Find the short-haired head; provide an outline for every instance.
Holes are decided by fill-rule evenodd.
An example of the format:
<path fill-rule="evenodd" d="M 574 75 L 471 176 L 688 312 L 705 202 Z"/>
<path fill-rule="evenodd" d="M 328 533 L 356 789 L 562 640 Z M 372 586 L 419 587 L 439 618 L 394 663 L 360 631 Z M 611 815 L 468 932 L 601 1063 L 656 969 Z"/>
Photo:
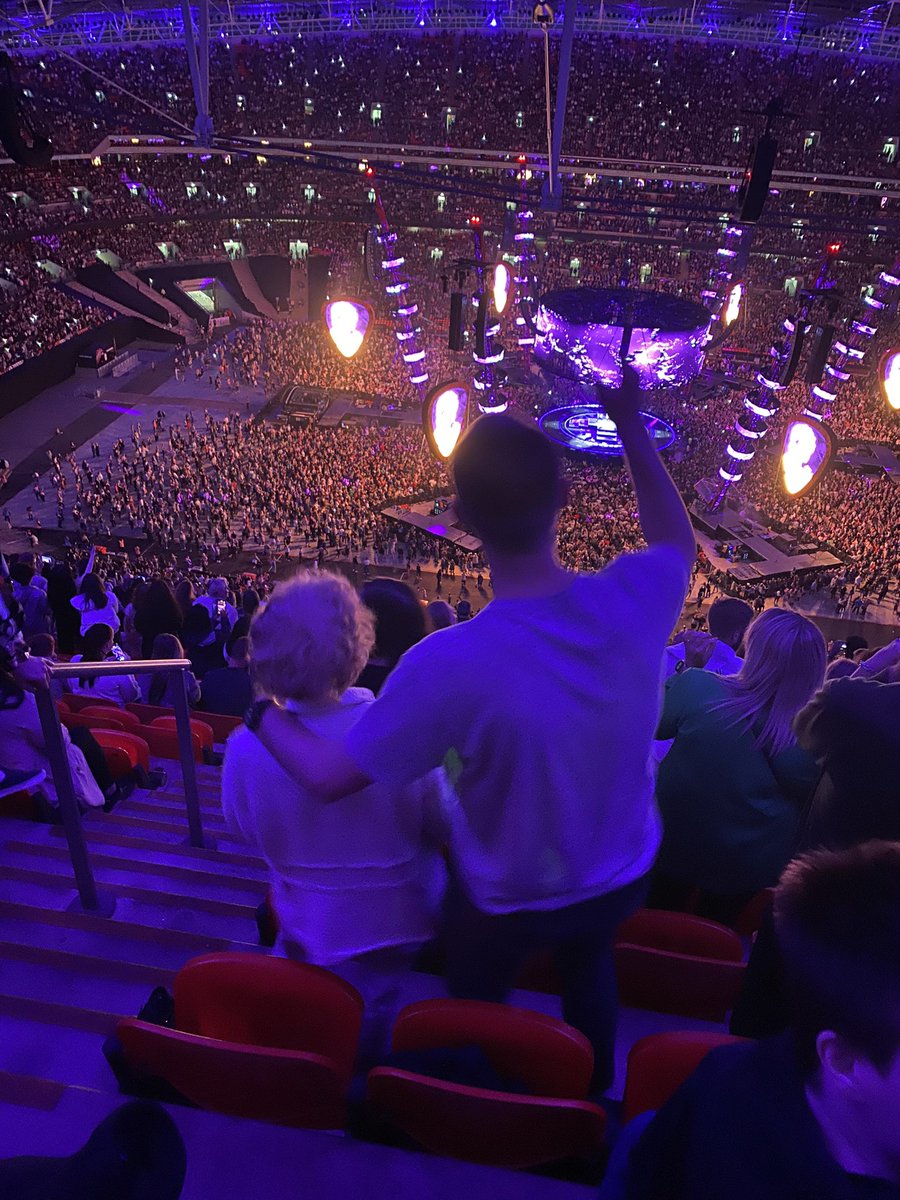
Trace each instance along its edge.
<path fill-rule="evenodd" d="M 251 670 L 256 687 L 266 695 L 282 699 L 322 701 L 340 696 L 356 679 L 366 662 L 374 641 L 374 618 L 345 577 L 328 573 L 302 573 L 277 586 L 268 602 L 258 610 L 250 630 Z"/>
<path fill-rule="evenodd" d="M 711 604 L 708 614 L 708 628 L 711 635 L 736 650 L 743 641 L 746 630 L 754 615 L 752 607 L 745 601 L 731 597 L 720 597 Z"/>
<path fill-rule="evenodd" d="M 831 1032 L 880 1070 L 887 1070 L 900 1049 L 900 843 L 875 841 L 838 851 L 820 849 L 792 861 L 784 872 L 774 898 L 774 916 L 779 946 L 784 960 L 789 1022 L 795 1037 L 801 1069 L 809 1079 L 820 1070 L 820 1035 Z"/>
<path fill-rule="evenodd" d="M 245 668 L 249 665 L 250 651 L 250 639 L 244 635 L 235 639 L 228 648 L 227 653 L 227 657 L 229 666 L 237 668 Z"/>
<path fill-rule="evenodd" d="M 476 531 L 490 550 L 511 555 L 531 553 L 544 545 L 554 529 L 556 515 L 565 502 L 566 493 L 557 448 L 535 425 L 509 414 L 483 416 L 469 427 L 459 444 L 453 460 L 453 472 L 457 496 L 457 510 L 462 520 Z"/>

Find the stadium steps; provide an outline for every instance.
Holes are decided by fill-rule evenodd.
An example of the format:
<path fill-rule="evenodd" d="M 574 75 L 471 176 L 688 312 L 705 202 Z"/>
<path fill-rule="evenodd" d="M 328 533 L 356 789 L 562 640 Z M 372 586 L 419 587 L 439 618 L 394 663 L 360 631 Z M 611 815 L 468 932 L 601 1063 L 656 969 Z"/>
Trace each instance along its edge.
<path fill-rule="evenodd" d="M 107 309 L 111 309 L 122 315 L 136 318 L 167 333 L 171 337 L 176 333 L 171 327 L 163 322 L 128 307 L 121 301 L 110 297 L 76 280 L 68 280 L 65 285 L 68 290 L 89 302 L 101 305 Z"/>
<path fill-rule="evenodd" d="M 285 314 L 280 314 L 265 296 L 256 279 L 249 258 L 236 258 L 231 261 L 231 267 L 238 285 L 244 297 L 259 314 L 273 320 L 283 321 Z"/>
<path fill-rule="evenodd" d="M 163 295 L 131 271 L 121 269 L 118 273 L 119 278 L 131 286 L 136 291 L 164 309 L 177 321 L 179 329 L 186 338 L 196 338 L 197 334 L 196 323 L 191 321 L 185 312 L 169 298 Z"/>

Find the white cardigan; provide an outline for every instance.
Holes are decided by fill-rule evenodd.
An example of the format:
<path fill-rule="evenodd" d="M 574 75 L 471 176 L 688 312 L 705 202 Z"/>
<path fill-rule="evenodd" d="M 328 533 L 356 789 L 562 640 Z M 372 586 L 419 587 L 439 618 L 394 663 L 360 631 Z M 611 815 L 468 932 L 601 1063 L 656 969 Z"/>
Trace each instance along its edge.
<path fill-rule="evenodd" d="M 455 801 L 440 770 L 409 787 L 398 790 L 375 785 L 330 804 L 307 793 L 282 769 L 251 731 L 241 727 L 228 738 L 223 771 L 222 803 L 229 826 L 265 858 L 271 871 L 272 899 L 285 941 L 295 943 L 307 961 L 326 967 L 378 948 L 426 943 L 433 935 L 446 872 L 438 849 L 446 839 L 446 824 Z M 375 699 L 369 689 L 351 688 L 335 703 L 324 706 L 287 705 L 301 718 L 304 728 L 329 740 L 340 741 Z"/>

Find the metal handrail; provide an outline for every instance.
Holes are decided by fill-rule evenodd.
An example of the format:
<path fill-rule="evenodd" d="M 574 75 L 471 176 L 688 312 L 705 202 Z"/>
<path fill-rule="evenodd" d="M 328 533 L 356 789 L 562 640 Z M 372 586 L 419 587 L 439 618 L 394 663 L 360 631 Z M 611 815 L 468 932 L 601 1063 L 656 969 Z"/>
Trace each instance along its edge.
<path fill-rule="evenodd" d="M 48 757 L 78 891 L 78 904 L 85 912 L 111 916 L 115 900 L 98 894 L 81 827 L 81 813 L 75 792 L 59 714 L 49 689 L 42 689 L 35 694 Z M 139 659 L 122 661 L 58 663 L 48 663 L 52 678 L 94 677 L 140 674 L 177 674 L 181 684 L 174 689 L 174 709 L 189 830 L 189 843 L 197 848 L 206 846 L 202 824 L 190 724 L 190 712 L 184 673 L 193 667 L 188 659 L 154 660 Z"/>

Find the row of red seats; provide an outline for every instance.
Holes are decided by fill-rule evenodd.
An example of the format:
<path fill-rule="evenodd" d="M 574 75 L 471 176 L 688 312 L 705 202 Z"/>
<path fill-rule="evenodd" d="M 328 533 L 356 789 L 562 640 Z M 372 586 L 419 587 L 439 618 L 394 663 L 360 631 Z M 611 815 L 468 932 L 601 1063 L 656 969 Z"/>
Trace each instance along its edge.
<path fill-rule="evenodd" d="M 135 1020 L 121 1020 L 117 1031 L 130 1067 L 164 1079 L 190 1101 L 204 1109 L 297 1127 L 343 1129 L 363 1014 L 363 1000 L 349 984 L 322 968 L 245 953 L 226 953 L 195 957 L 177 975 L 174 988 L 175 1029 Z M 522 1082 L 528 1095 L 459 1085 L 388 1066 L 374 1068 L 367 1078 L 367 1108 L 376 1123 L 400 1132 L 428 1151 L 479 1163 L 523 1169 L 571 1159 L 594 1162 L 603 1151 L 607 1119 L 604 1109 L 586 1099 L 593 1066 L 592 1049 L 583 1035 L 560 1020 L 532 1011 L 474 1001 L 436 1000 L 411 1004 L 399 1014 L 392 1033 L 393 1052 L 478 1046 L 498 1074 Z M 649 1036 L 636 1044 L 629 1057 L 624 1108 L 625 1120 L 661 1105 L 713 1046 L 735 1040 L 723 1034 L 680 1033 Z"/>

